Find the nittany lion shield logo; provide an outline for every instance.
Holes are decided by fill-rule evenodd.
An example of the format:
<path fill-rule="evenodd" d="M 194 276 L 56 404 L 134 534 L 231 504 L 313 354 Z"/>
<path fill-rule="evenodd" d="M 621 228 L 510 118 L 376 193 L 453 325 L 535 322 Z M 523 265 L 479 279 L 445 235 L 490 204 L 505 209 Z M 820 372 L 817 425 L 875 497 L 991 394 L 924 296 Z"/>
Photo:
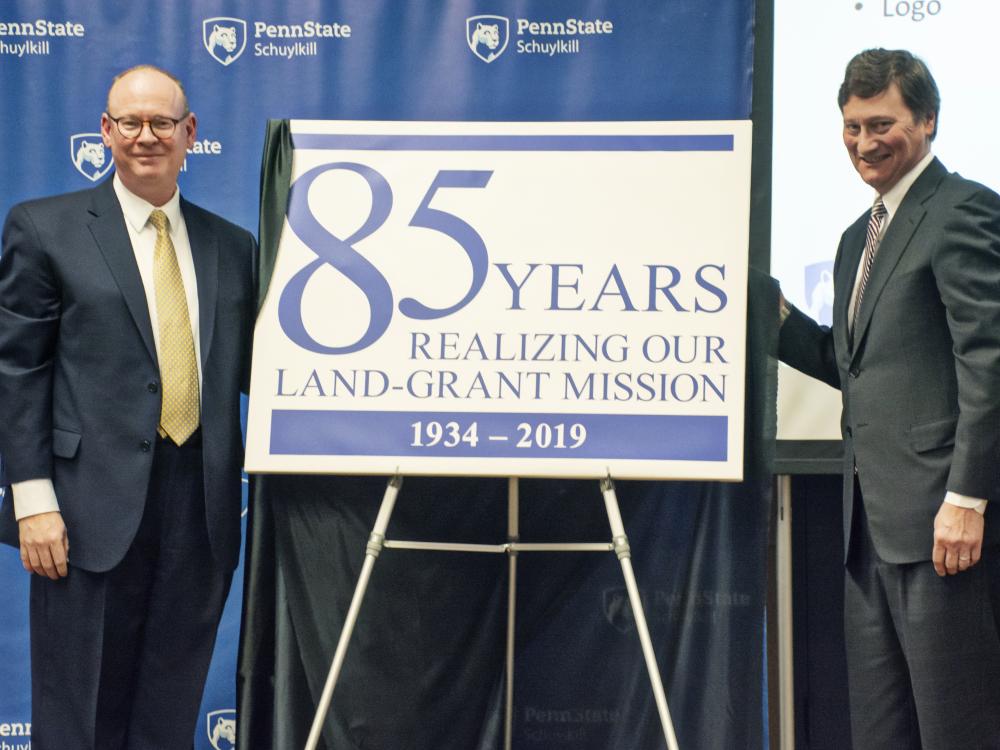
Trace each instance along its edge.
<path fill-rule="evenodd" d="M 822 324 L 828 326 L 832 325 L 832 309 L 834 293 L 833 274 L 833 260 L 809 265 L 805 267 L 806 310 L 813 319 Z"/>
<path fill-rule="evenodd" d="M 222 709 L 210 712 L 206 715 L 208 737 L 213 750 L 233 750 L 236 745 L 236 709 Z"/>
<path fill-rule="evenodd" d="M 76 170 L 89 180 L 95 182 L 102 178 L 111 168 L 113 161 L 104 144 L 100 133 L 79 133 L 70 136 L 70 155 Z"/>
<path fill-rule="evenodd" d="M 619 587 L 605 589 L 603 593 L 603 609 L 606 620 L 621 633 L 627 633 L 635 630 L 635 620 L 627 590 Z"/>
<path fill-rule="evenodd" d="M 203 20 L 203 39 L 205 48 L 214 59 L 226 67 L 240 57 L 245 49 L 247 41 L 247 29 L 246 22 L 242 19 L 227 17 L 216 17 Z"/>
<path fill-rule="evenodd" d="M 505 17 L 492 15 L 477 15 L 466 19 L 467 27 L 466 31 L 468 44 L 473 54 L 486 63 L 491 63 L 503 53 L 507 46 L 509 38 L 509 19 Z"/>

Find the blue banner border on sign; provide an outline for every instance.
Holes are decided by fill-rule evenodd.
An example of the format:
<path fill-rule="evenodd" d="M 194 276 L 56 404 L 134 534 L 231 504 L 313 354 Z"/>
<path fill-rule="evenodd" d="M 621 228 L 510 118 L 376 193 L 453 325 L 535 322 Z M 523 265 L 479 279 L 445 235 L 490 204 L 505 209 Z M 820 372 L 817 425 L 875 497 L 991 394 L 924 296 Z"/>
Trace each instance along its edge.
<path fill-rule="evenodd" d="M 727 457 L 728 417 L 708 415 L 641 415 L 540 413 L 283 410 L 272 411 L 270 449 L 274 455 L 338 455 L 592 459 L 596 458 L 653 460 L 725 461 Z M 426 435 L 426 427 L 433 422 L 443 430 L 436 443 Z M 579 434 L 579 425 L 587 437 L 580 443 Z M 358 422 L 364 423 L 366 430 L 357 430 Z"/>
<path fill-rule="evenodd" d="M 295 149 L 357 150 L 488 151 L 732 151 L 734 147 L 734 134 L 610 135 L 419 135 L 317 134 L 300 133 L 292 135 Z"/>

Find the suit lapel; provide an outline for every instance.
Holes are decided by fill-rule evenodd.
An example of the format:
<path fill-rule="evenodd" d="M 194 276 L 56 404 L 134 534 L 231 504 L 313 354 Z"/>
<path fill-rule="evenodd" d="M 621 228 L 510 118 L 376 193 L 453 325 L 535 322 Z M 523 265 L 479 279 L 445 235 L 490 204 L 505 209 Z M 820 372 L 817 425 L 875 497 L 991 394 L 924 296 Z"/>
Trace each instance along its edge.
<path fill-rule="evenodd" d="M 893 218 L 878 248 L 855 324 L 854 339 L 856 352 L 867 331 L 882 292 L 926 213 L 925 203 L 935 192 L 946 171 L 944 166 L 935 158 L 921 174 L 907 192 L 896 214 Z"/>
<path fill-rule="evenodd" d="M 200 348 L 203 374 L 213 338 L 218 297 L 218 252 L 216 235 L 211 230 L 201 213 L 182 197 L 181 208 L 187 229 L 196 274 L 199 312 Z"/>
<path fill-rule="evenodd" d="M 152 360 L 157 363 L 154 339 L 144 287 L 139 273 L 130 239 L 126 227 L 124 217 L 110 178 L 93 191 L 93 200 L 89 210 L 91 217 L 89 228 L 120 290 L 127 307 Z"/>
<path fill-rule="evenodd" d="M 834 281 L 835 286 L 834 305 L 832 312 L 833 330 L 837 352 L 849 353 L 851 340 L 849 325 L 850 300 L 863 249 L 867 224 L 869 220 L 869 213 L 865 213 L 844 234 L 840 261 Z"/>

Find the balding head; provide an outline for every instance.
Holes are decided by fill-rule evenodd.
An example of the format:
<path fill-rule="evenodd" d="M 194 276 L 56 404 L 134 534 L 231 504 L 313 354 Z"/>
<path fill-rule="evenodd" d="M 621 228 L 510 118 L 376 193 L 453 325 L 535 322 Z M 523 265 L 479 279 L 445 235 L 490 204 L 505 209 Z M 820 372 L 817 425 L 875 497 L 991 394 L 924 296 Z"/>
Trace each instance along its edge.
<path fill-rule="evenodd" d="M 161 74 L 173 82 L 178 88 L 183 104 L 184 115 L 189 111 L 189 107 L 185 91 L 182 82 L 178 78 L 168 71 L 153 65 L 147 64 L 140 64 L 125 70 L 115 75 L 109 88 L 106 103 L 106 111 L 110 111 L 111 107 L 111 95 L 112 91 L 119 82 L 128 75 L 141 71 L 149 71 Z"/>
<path fill-rule="evenodd" d="M 117 174 L 127 189 L 155 206 L 163 206 L 176 192 L 176 180 L 185 158 L 187 149 L 193 146 L 196 138 L 196 116 L 189 111 L 182 85 L 174 76 L 154 66 L 142 65 L 130 69 L 116 76 L 108 94 L 106 112 L 102 115 L 101 128 L 104 145 L 111 149 Z M 158 120 L 176 122 L 172 133 L 161 128 L 154 134 L 151 123 Z M 134 127 L 123 134 L 118 123 L 123 120 L 137 122 L 139 126 L 137 135 Z M 164 131 L 170 134 L 163 138 Z"/>

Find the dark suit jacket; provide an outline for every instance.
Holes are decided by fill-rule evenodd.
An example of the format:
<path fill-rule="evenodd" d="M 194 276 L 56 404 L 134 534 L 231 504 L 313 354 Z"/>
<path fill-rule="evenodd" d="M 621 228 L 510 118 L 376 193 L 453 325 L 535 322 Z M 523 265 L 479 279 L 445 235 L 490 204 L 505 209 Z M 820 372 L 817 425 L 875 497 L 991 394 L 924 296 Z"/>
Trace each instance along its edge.
<path fill-rule="evenodd" d="M 51 477 L 68 531 L 71 563 L 82 569 L 105 572 L 122 559 L 137 530 L 143 512 L 157 432 L 161 400 L 158 365 L 146 298 L 120 206 L 110 179 L 93 189 L 20 204 L 11 209 L 3 231 L 3 253 L 0 257 L 0 445 L 9 482 Z M 255 243 L 250 233 L 182 199 L 181 208 L 187 226 L 197 278 L 202 375 L 201 418 L 207 527 L 215 561 L 228 571 L 237 564 L 239 550 L 242 449 L 239 394 L 246 381 L 254 313 L 253 290 Z M 17 545 L 17 527 L 9 501 L 0 515 L 0 537 Z"/>
<path fill-rule="evenodd" d="M 1000 463 L 1000 195 L 950 172 L 935 158 L 911 186 L 881 241 L 857 319 L 852 343 L 848 331 L 848 305 L 864 245 L 869 213 L 862 215 L 842 236 L 834 267 L 833 329 L 821 327 L 796 309 L 782 325 L 779 357 L 790 365 L 843 391 L 845 541 L 849 539 L 854 498 L 853 472 L 856 465 L 872 538 L 880 557 L 891 563 L 930 560 L 933 542 L 933 520 L 947 490 L 979 498 L 995 497 Z M 1000 540 L 1000 525 L 986 516 L 987 543 Z"/>

